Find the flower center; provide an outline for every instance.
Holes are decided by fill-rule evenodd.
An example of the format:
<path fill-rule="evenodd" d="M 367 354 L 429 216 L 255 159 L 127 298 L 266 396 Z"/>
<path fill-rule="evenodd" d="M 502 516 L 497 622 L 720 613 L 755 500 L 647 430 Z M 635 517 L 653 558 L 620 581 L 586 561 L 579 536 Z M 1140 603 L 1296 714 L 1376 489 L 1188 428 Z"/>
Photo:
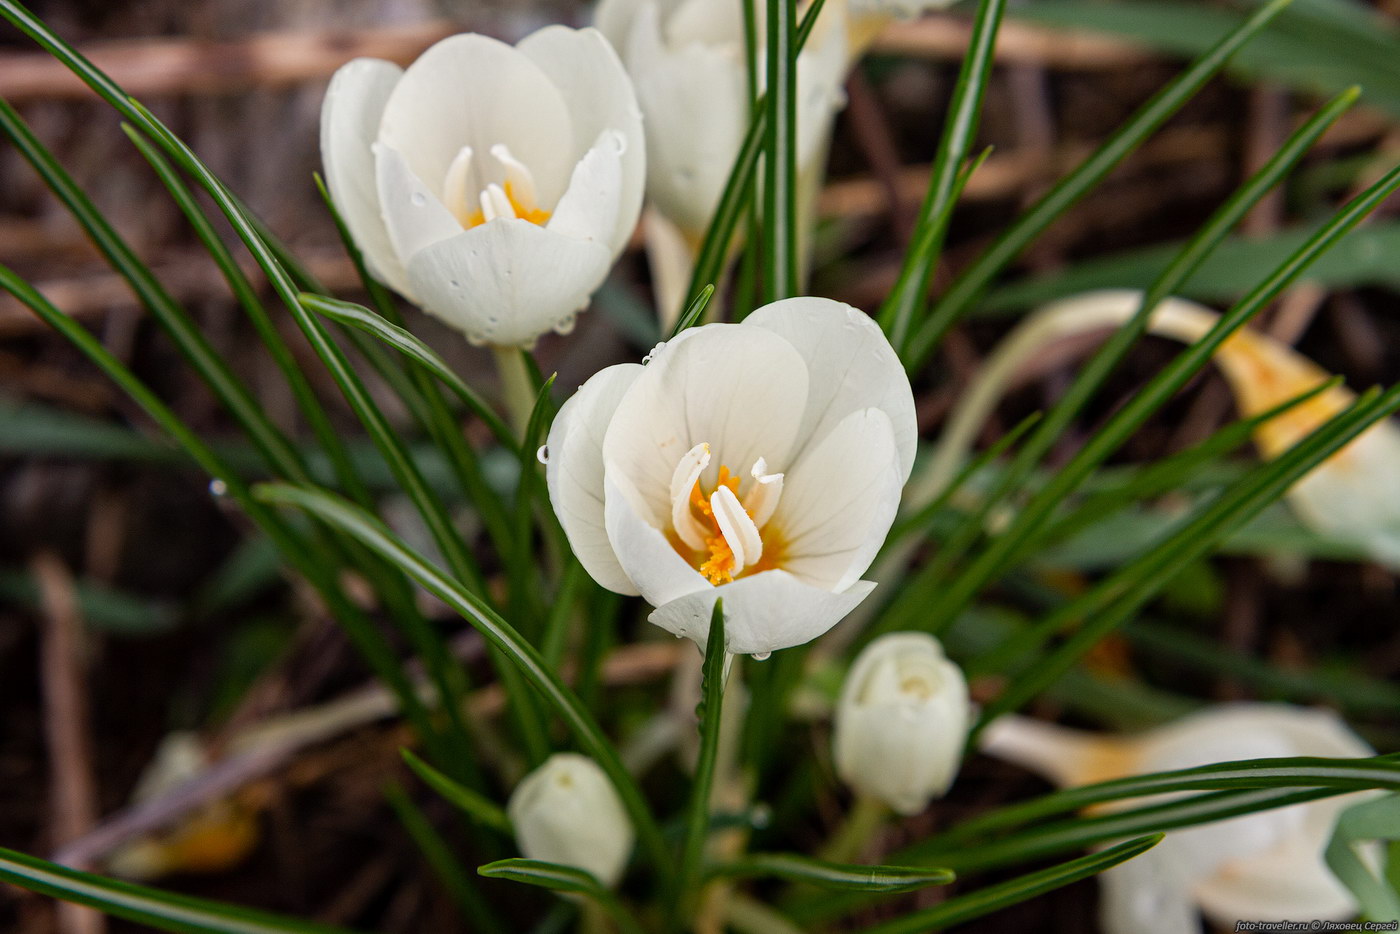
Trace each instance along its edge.
<path fill-rule="evenodd" d="M 489 154 L 504 172 L 504 182 L 487 184 L 472 196 L 473 188 L 471 174 L 473 151 L 471 147 L 463 147 L 448 168 L 443 185 L 443 201 L 466 230 L 499 218 L 521 218 L 542 227 L 551 219 L 551 212 L 540 208 L 534 178 L 528 167 L 514 157 L 503 143 L 491 146 Z"/>
<path fill-rule="evenodd" d="M 775 530 L 766 528 L 781 495 L 783 474 L 768 474 L 766 461 L 759 457 L 750 472 L 753 482 L 741 502 L 739 495 L 741 478 L 731 473 L 727 465 L 720 465 L 715 485 L 708 495 L 702 487 L 701 476 L 712 460 L 709 445 L 701 442 L 680 458 L 671 482 L 673 545 L 677 551 L 691 561 L 705 578 L 716 585 L 730 582 L 747 570 L 753 573 L 778 567 L 778 537 Z"/>

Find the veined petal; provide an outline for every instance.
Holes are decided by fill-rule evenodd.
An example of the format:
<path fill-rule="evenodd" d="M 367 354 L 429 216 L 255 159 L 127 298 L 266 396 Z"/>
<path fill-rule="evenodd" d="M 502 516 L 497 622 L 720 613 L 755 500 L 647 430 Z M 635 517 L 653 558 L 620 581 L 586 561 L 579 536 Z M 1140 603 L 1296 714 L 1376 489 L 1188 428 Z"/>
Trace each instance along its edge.
<path fill-rule="evenodd" d="M 375 143 L 373 149 L 383 223 L 395 252 L 405 265 L 416 253 L 437 242 L 448 239 L 462 232 L 462 225 L 437 196 L 412 170 L 400 153 L 380 143 Z"/>
<path fill-rule="evenodd" d="M 869 316 L 849 305 L 823 298 L 799 297 L 779 301 L 757 309 L 744 320 L 745 325 L 762 327 L 782 336 L 798 350 L 811 372 L 824 375 L 812 383 L 800 433 L 802 446 L 816 444 L 850 413 L 872 407 L 883 410 L 889 418 L 896 443 L 902 483 L 911 472 L 917 440 L 917 428 L 913 395 L 905 370 L 879 326 Z"/>
<path fill-rule="evenodd" d="M 562 525 L 574 553 L 589 574 L 605 588 L 626 595 L 635 595 L 639 592 L 621 568 L 607 536 L 604 505 L 604 472 L 602 442 L 607 426 L 620 399 L 643 369 L 639 364 L 619 364 L 598 372 L 561 406 L 547 437 L 546 482 L 552 506 Z"/>
<path fill-rule="evenodd" d="M 744 325 L 718 324 L 690 329 L 658 351 L 618 409 L 604 441 L 604 456 L 628 477 L 659 524 L 670 514 L 670 482 L 680 457 L 698 443 L 709 442 L 713 459 L 703 485 L 711 490 L 721 463 L 741 472 L 761 456 L 780 470 L 789 458 L 808 391 L 808 369 L 790 343 L 773 333 Z"/>
<path fill-rule="evenodd" d="M 489 182 L 503 180 L 483 174 L 493 161 L 483 158 L 494 144 L 503 143 L 533 172 L 543 206 L 550 209 L 562 194 L 577 158 L 571 118 L 561 91 L 535 62 L 509 45 L 479 34 L 450 36 L 431 47 L 409 67 L 387 101 L 379 133 L 380 141 L 401 152 L 414 172 L 437 193 L 451 163 L 464 145 L 479 155 L 471 171 L 470 190 L 479 191 Z"/>
<path fill-rule="evenodd" d="M 633 86 L 614 48 L 623 48 L 616 38 L 610 46 L 604 32 L 593 29 L 572 30 L 559 26 L 548 26 L 523 39 L 516 47 L 538 65 L 554 82 L 569 109 L 575 140 L 575 162 L 584 157 L 583 146 L 598 146 L 593 141 L 609 130 L 621 134 L 620 184 L 617 191 L 616 212 L 612 227 L 605 239 L 615 257 L 623 250 L 636 226 L 641 209 L 646 179 L 646 148 L 642 117 Z M 605 19 L 614 15 L 600 7 L 597 14 L 600 28 Z"/>
<path fill-rule="evenodd" d="M 361 57 L 338 68 L 327 90 L 321 113 L 321 150 L 326 182 L 333 200 L 372 273 L 396 291 L 409 297 L 403 264 L 393 248 L 381 216 L 372 148 L 387 100 L 404 72 L 394 63 Z"/>
<path fill-rule="evenodd" d="M 624 473 L 607 459 L 605 441 L 605 517 L 607 533 L 620 566 L 644 598 L 654 606 L 659 606 L 694 592 L 714 589 L 707 580 L 673 549 L 662 532 L 655 517 L 648 515 L 648 506 L 639 496 Z"/>
<path fill-rule="evenodd" d="M 593 291 L 604 281 L 612 261 L 605 245 L 563 236 L 521 219 L 499 219 L 465 231 L 420 250 L 407 261 L 409 280 L 425 309 L 465 333 L 471 341 L 507 346 L 529 344 L 543 333 L 565 323 L 586 306 Z"/>
<path fill-rule="evenodd" d="M 782 499 L 771 521 L 782 533 L 784 545 L 783 567 L 810 583 L 837 591 L 844 590 L 868 568 L 885 537 L 897 512 L 903 481 L 889 417 L 880 409 L 872 408 L 850 413 L 786 472 Z"/>
<path fill-rule="evenodd" d="M 737 654 L 761 655 L 805 643 L 822 635 L 842 619 L 874 589 L 874 582 L 858 581 L 843 593 L 834 593 L 811 586 L 783 570 L 769 570 L 715 588 L 705 582 L 704 588 L 660 604 L 648 617 L 649 621 L 679 636 L 686 636 L 704 647 L 715 599 L 722 596 L 724 604 L 727 651 Z"/>
<path fill-rule="evenodd" d="M 622 161 L 625 142 L 617 130 L 605 130 L 599 136 L 595 144 L 575 167 L 569 186 L 546 226 L 548 230 L 562 235 L 600 243 L 615 256 L 613 238 L 622 190 Z"/>

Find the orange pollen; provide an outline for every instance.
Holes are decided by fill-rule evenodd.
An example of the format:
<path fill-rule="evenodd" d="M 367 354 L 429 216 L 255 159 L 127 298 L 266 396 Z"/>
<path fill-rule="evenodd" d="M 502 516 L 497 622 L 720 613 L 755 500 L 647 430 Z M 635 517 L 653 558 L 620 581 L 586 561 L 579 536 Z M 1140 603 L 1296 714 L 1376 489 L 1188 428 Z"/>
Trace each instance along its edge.
<path fill-rule="evenodd" d="M 690 494 L 690 504 L 692 511 L 700 520 L 708 523 L 714 534 L 705 539 L 710 557 L 699 568 L 702 575 L 713 584 L 717 585 L 733 581 L 734 557 L 733 552 L 722 534 L 709 502 L 697 480 Z M 721 464 L 716 487 L 727 486 L 737 495 L 740 479 L 731 474 L 728 467 Z"/>
<path fill-rule="evenodd" d="M 527 206 L 516 196 L 511 181 L 506 181 L 503 186 L 506 197 L 518 218 L 540 226 L 546 225 L 552 216 L 552 212 L 543 209 L 536 206 Z M 469 215 L 465 224 L 465 229 L 471 229 L 486 222 L 484 213 L 479 208 Z"/>

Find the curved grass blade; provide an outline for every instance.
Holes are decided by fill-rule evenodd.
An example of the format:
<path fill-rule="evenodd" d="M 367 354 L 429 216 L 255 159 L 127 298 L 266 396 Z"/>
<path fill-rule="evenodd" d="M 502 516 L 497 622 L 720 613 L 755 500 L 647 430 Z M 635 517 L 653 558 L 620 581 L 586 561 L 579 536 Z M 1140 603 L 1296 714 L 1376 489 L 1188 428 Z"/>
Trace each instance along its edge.
<path fill-rule="evenodd" d="M 877 320 L 897 350 L 903 347 L 925 301 L 929 285 L 960 189 L 959 176 L 976 135 L 984 96 L 990 76 L 996 39 L 1006 4 L 1005 0 L 980 0 L 968 49 L 964 57 L 932 168 L 929 186 L 921 208 L 914 234 L 895 284 L 878 312 Z"/>
<path fill-rule="evenodd" d="M 1324 854 L 1325 861 L 1333 873 L 1354 895 L 1365 917 L 1378 920 L 1400 918 L 1400 892 L 1382 877 L 1377 877 L 1362 858 L 1360 846 L 1370 841 L 1400 841 L 1400 795 L 1392 795 L 1354 805 L 1341 814 Z"/>
<path fill-rule="evenodd" d="M 481 794 L 462 785 L 425 762 L 410 750 L 401 748 L 400 753 L 406 765 L 426 784 L 446 800 L 477 822 L 498 832 L 509 835 L 512 831 L 511 823 L 504 809 Z"/>
<path fill-rule="evenodd" d="M 348 934 L 345 930 L 265 913 L 246 908 L 159 890 L 78 871 L 10 850 L 0 849 L 0 880 L 37 893 L 97 909 L 107 914 L 161 930 L 189 934 Z"/>
<path fill-rule="evenodd" d="M 610 890 L 605 887 L 590 873 L 576 867 L 534 859 L 513 858 L 501 860 L 479 867 L 478 872 L 482 877 L 507 880 L 589 898 L 601 906 L 611 917 L 622 934 L 643 934 L 643 930 L 624 908 Z"/>
<path fill-rule="evenodd" d="M 309 310 L 370 335 L 425 369 L 440 380 L 459 397 L 468 408 L 487 425 L 503 446 L 517 454 L 520 449 L 513 433 L 495 411 L 442 360 L 439 355 L 406 329 L 392 323 L 361 305 L 303 291 L 298 297 L 300 304 Z"/>
<path fill-rule="evenodd" d="M 699 251 L 687 294 L 696 295 L 707 285 L 721 280 L 738 224 L 748 209 L 752 198 L 754 178 L 767 131 L 767 108 L 761 99 L 754 108 L 754 119 L 743 141 Z M 801 51 L 811 33 L 824 6 L 826 0 L 814 0 L 803 15 L 793 46 L 794 56 Z"/>
<path fill-rule="evenodd" d="M 1103 851 L 953 898 L 941 904 L 865 930 L 862 934 L 923 934 L 986 915 L 1096 874 L 1135 857 L 1157 845 L 1164 838 L 1161 833 L 1130 840 Z"/>
<path fill-rule="evenodd" d="M 672 900 L 672 928 L 676 927 L 681 917 L 679 913 L 691 903 L 700 875 L 710 823 L 711 792 L 718 759 L 723 707 L 727 642 L 722 598 L 717 598 L 713 606 L 702 668 L 701 699 L 696 711 L 699 722 L 699 748 L 686 815 L 685 833 L 678 875 L 679 897 Z"/>
<path fill-rule="evenodd" d="M 667 876 L 671 858 L 669 850 L 642 793 L 588 709 L 546 664 L 540 653 L 482 599 L 397 539 L 378 519 L 331 493 L 279 484 L 260 485 L 255 493 L 262 501 L 298 507 L 347 532 L 397 566 L 457 612 L 519 668 L 534 689 L 541 693 L 575 734 L 584 750 L 597 760 L 612 781 L 630 815 L 642 844 L 659 873 Z"/>
<path fill-rule="evenodd" d="M 915 891 L 924 887 L 949 884 L 956 879 L 951 869 L 876 865 L 871 866 L 835 863 L 794 854 L 780 853 L 755 853 L 712 866 L 708 871 L 710 876 L 736 878 L 777 878 L 792 882 L 799 882 L 830 890 L 863 892 L 873 894 L 893 894 Z"/>
<path fill-rule="evenodd" d="M 1027 211 L 966 270 L 958 278 L 913 335 L 905 349 L 904 359 L 909 370 L 916 370 L 926 362 L 950 326 L 978 299 L 996 276 L 1019 255 L 1024 248 L 1107 175 L 1220 70 L 1232 55 L 1288 5 L 1291 0 L 1273 0 L 1225 37 L 1181 75 L 1153 96 L 1120 130 Z"/>
<path fill-rule="evenodd" d="M 714 283 L 710 283 L 705 286 L 678 320 L 670 336 L 673 338 L 685 330 L 697 324 L 703 315 L 715 291 Z"/>

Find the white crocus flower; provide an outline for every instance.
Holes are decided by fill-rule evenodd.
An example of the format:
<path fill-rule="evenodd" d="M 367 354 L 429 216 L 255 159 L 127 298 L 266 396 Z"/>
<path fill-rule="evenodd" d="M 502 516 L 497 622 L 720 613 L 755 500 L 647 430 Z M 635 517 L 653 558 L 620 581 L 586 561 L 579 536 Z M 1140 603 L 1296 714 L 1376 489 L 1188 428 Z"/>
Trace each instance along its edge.
<path fill-rule="evenodd" d="M 322 152 L 330 193 L 375 276 L 479 344 L 526 345 L 551 328 L 566 333 L 629 239 L 640 212 L 646 161 L 640 114 L 630 81 L 611 47 L 598 31 L 548 27 L 511 46 L 478 34 L 457 35 L 435 44 L 406 70 L 386 61 L 359 58 L 342 67 L 333 78 L 322 111 Z"/>
<path fill-rule="evenodd" d="M 1225 930 L 1235 930 L 1235 922 L 1310 919 L 1341 921 L 1356 914 L 1355 899 L 1326 867 L 1323 855 L 1339 813 L 1358 799 L 1347 794 L 1170 832 L 1163 843 L 1148 853 L 1103 874 L 1102 922 L 1105 934 L 1201 934 L 1198 911 Z M 991 723 L 981 741 L 982 751 L 1036 771 L 1065 788 L 1123 777 L 1244 759 L 1304 756 L 1339 758 L 1369 757 L 1375 753 L 1333 713 L 1281 704 L 1240 703 L 1219 705 L 1139 736 L 1101 736 L 1011 715 Z M 1146 799 L 1135 799 L 1124 806 L 1143 805 Z"/>
<path fill-rule="evenodd" d="M 518 847 L 526 857 L 571 866 L 588 871 L 605 886 L 612 887 L 621 877 L 634 844 L 634 831 L 617 792 L 601 768 L 589 757 L 572 753 L 558 753 L 524 778 L 512 793 L 507 808 Z"/>
<path fill-rule="evenodd" d="M 970 703 L 967 684 L 961 669 L 945 657 L 939 640 L 926 633 L 902 632 L 878 637 L 858 655 L 844 683 L 833 723 L 833 753 L 837 774 L 860 794 L 876 798 L 898 814 L 911 815 L 923 811 L 931 798 L 944 795 L 956 775 L 969 725 Z"/>
<path fill-rule="evenodd" d="M 1286 499 L 1307 526 L 1337 541 L 1355 543 L 1380 563 L 1400 568 L 1400 470 L 1400 424 L 1388 419 L 1378 422 L 1290 487 Z M 1045 305 L 1026 318 L 993 352 L 952 413 L 929 468 L 910 491 L 914 506 L 937 495 L 952 478 L 976 434 L 1017 370 L 1052 343 L 1076 335 L 1124 325 L 1139 309 L 1143 293 L 1130 290 L 1101 290 L 1078 295 Z M 1330 380 L 1330 374 L 1288 345 L 1245 326 L 1223 342 L 1213 357 L 1233 391 L 1241 416 L 1256 416 L 1277 407 Z M 1356 401 L 1355 393 L 1336 385 L 1260 425 L 1253 437 L 1263 457 L 1275 458 Z M 1219 319 L 1217 313 L 1196 303 L 1170 297 L 1159 304 L 1149 320 L 1149 332 L 1191 344 L 1203 337 Z"/>
<path fill-rule="evenodd" d="M 904 369 L 878 326 L 861 311 L 825 298 L 792 298 L 756 310 L 741 323 L 691 328 L 653 352 L 647 365 L 615 365 L 596 374 L 561 409 L 549 433 L 547 479 L 550 499 L 579 560 L 600 584 L 620 594 L 640 594 L 655 607 L 651 622 L 704 644 L 715 597 L 723 597 L 728 652 L 760 656 L 808 641 L 830 629 L 867 595 L 874 585 L 861 579 L 891 526 L 915 454 L 916 426 L 912 393 Z"/>

